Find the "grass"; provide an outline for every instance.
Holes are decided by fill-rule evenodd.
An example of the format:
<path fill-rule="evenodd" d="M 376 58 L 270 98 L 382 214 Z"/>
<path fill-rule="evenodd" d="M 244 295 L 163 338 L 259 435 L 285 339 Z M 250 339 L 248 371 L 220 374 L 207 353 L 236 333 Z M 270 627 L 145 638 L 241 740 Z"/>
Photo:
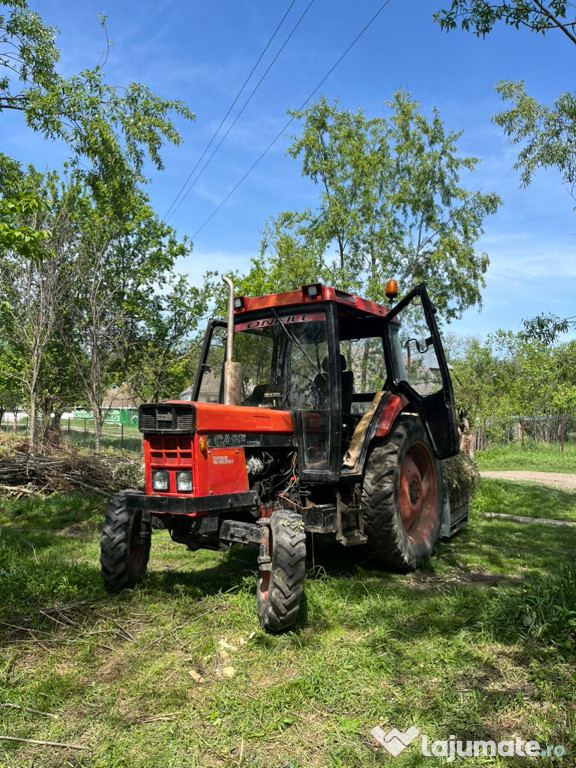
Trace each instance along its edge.
<path fill-rule="evenodd" d="M 513 444 L 491 448 L 485 451 L 477 451 L 474 458 L 480 470 L 526 470 L 571 473 L 576 473 L 576 445 L 568 443 L 564 444 L 564 452 L 559 444 L 533 443 L 526 441 L 524 448 L 519 444 Z"/>
<path fill-rule="evenodd" d="M 136 455 L 142 455 L 142 437 L 137 427 L 124 425 L 122 434 L 120 424 L 104 424 L 101 436 L 101 453 Z M 93 451 L 95 446 L 93 427 L 93 420 L 70 419 L 62 423 L 61 434 L 62 442 L 76 450 Z M 11 425 L 1 425 L 0 430 L 0 442 L 17 446 L 22 450 L 27 441 L 28 432 L 26 419 L 19 423 L 17 434 L 13 433 Z"/>
<path fill-rule="evenodd" d="M 475 502 L 476 508 L 479 512 L 496 512 L 527 517 L 540 518 L 546 518 L 576 522 L 576 492 L 548 487 L 534 483 L 514 482 L 495 479 L 488 480 L 484 479 L 482 483 L 482 490 Z"/>
<path fill-rule="evenodd" d="M 93 497 L 57 496 L 0 503 L 0 701 L 57 715 L 57 719 L 10 707 L 2 707 L 0 735 L 92 746 L 91 752 L 0 741 L 0 768 L 56 767 L 131 768 L 238 766 L 256 768 L 362 768 L 424 766 L 433 763 L 412 746 L 392 760 L 369 736 L 374 726 L 407 728 L 414 724 L 432 740 L 456 735 L 460 739 L 535 739 L 546 745 L 562 744 L 572 757 L 576 749 L 576 676 L 571 612 L 576 590 L 568 588 L 573 571 L 562 580 L 558 563 L 574 561 L 576 529 L 485 519 L 484 511 L 509 511 L 505 485 L 484 479 L 476 496 L 470 525 L 443 545 L 427 567 L 411 575 L 388 574 L 375 569 L 362 552 L 326 542 L 315 547 L 315 567 L 308 574 L 302 615 L 295 630 L 279 637 L 259 630 L 255 611 L 256 551 L 190 552 L 155 530 L 148 576 L 138 588 L 112 597 L 103 590 L 98 567 L 98 531 L 106 503 Z M 546 510 L 546 518 L 574 512 L 576 495 L 544 489 L 537 499 L 529 486 L 512 486 L 515 512 Z M 496 757 L 481 763 L 492 766 L 525 765 L 522 758 Z M 539 758 L 539 766 L 558 766 L 557 758 Z M 454 765 L 472 765 L 472 759 L 455 758 Z"/>

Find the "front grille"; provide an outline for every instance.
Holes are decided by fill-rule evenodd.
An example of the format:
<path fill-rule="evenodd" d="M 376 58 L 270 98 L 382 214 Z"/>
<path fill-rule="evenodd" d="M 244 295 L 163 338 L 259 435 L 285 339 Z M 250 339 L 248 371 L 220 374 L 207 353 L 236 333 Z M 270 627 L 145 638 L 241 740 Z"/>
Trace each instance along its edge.
<path fill-rule="evenodd" d="M 182 431 L 187 433 L 191 433 L 194 429 L 195 423 L 195 412 L 189 413 L 177 413 L 176 417 L 177 419 L 177 430 Z"/>
<path fill-rule="evenodd" d="M 171 403 L 158 403 L 156 404 L 145 404 L 139 407 L 139 430 L 146 434 L 192 434 L 195 429 L 195 405 L 188 403 L 175 404 Z"/>

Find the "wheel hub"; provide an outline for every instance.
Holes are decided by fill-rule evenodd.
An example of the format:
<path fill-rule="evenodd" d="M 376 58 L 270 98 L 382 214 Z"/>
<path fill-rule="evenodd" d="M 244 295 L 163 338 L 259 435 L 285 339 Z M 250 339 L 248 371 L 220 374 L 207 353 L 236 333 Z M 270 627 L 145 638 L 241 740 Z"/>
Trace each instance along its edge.
<path fill-rule="evenodd" d="M 409 492 L 410 501 L 413 505 L 418 501 L 421 489 L 420 485 L 415 478 L 411 480 Z"/>
<path fill-rule="evenodd" d="M 400 470 L 399 499 L 399 509 L 403 527 L 410 540 L 417 545 L 421 544 L 426 541 L 433 527 L 436 514 L 437 490 L 434 467 L 430 453 L 426 446 L 415 443 L 404 457 Z"/>

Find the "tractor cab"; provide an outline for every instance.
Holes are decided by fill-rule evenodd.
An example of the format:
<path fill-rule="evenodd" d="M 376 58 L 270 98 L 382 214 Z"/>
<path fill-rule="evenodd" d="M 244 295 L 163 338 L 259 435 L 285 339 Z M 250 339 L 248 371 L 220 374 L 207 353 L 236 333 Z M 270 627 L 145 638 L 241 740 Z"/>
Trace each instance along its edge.
<path fill-rule="evenodd" d="M 364 425 L 378 423 L 372 417 L 375 411 L 412 409 L 421 416 L 437 458 L 453 455 L 457 449 L 457 431 L 450 380 L 432 308 L 424 287 L 420 286 L 392 309 L 345 292 L 314 283 L 296 291 L 255 299 L 239 296 L 234 299 L 234 359 L 239 365 L 239 385 L 236 404 L 284 410 L 292 412 L 299 453 L 299 472 L 301 479 L 310 482 L 337 483 L 342 475 L 351 475 L 361 462 L 356 461 L 359 443 L 369 443 L 374 436 L 367 434 Z M 224 403 L 228 325 L 216 319 L 209 326 L 192 395 L 192 401 Z M 400 322 L 402 315 L 409 320 L 406 332 Z"/>

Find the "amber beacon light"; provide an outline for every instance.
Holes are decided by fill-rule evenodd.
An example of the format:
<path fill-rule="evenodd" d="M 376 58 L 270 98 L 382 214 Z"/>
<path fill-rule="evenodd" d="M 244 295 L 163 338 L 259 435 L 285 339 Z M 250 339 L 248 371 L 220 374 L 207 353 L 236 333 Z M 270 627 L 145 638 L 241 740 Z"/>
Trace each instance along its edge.
<path fill-rule="evenodd" d="M 385 293 L 386 297 L 391 301 L 397 298 L 398 292 L 398 286 L 396 280 L 391 279 L 386 282 Z"/>

